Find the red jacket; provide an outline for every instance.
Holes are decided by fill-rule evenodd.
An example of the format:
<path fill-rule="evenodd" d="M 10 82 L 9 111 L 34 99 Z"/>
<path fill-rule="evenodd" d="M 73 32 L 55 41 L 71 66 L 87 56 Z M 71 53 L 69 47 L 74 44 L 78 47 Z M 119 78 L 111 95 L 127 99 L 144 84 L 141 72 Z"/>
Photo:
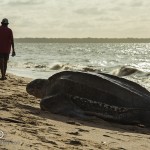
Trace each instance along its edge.
<path fill-rule="evenodd" d="M 9 54 L 11 49 L 11 45 L 13 40 L 13 33 L 11 29 L 7 27 L 3 26 L 0 26 L 0 53 L 5 53 Z"/>

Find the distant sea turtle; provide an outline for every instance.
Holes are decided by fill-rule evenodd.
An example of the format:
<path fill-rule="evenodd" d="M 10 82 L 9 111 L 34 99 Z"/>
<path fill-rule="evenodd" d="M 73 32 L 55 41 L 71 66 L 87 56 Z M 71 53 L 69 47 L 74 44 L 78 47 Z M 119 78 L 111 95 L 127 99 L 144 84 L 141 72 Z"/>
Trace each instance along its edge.
<path fill-rule="evenodd" d="M 40 106 L 42 110 L 51 111 L 49 112 L 65 115 L 70 115 L 74 116 L 85 117 L 91 115 L 93 115 L 103 119 L 121 123 L 126 124 L 141 123 L 146 125 L 150 125 L 150 92 L 136 83 L 132 82 L 128 80 L 111 75 L 102 73 L 98 74 L 87 73 L 81 72 L 67 71 L 63 71 L 53 75 L 48 79 L 37 79 L 32 81 L 27 85 L 26 89 L 29 94 L 33 95 L 38 98 L 41 98 Z"/>

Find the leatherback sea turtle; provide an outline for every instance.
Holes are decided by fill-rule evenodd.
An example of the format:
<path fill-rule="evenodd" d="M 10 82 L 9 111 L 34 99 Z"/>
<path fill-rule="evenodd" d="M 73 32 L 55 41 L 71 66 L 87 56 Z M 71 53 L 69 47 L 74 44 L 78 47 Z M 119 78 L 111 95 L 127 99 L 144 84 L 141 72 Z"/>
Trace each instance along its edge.
<path fill-rule="evenodd" d="M 79 72 L 71 71 L 65 71 L 54 74 L 50 78 L 46 79 L 37 79 L 32 81 L 27 85 L 26 89 L 28 93 L 38 98 L 41 98 L 40 106 L 42 110 L 51 111 L 49 112 L 65 115 L 70 115 L 74 116 L 85 117 L 91 115 L 93 115 L 103 119 L 117 122 L 125 124 L 141 123 L 146 125 L 150 125 L 150 92 L 141 86 L 136 83 L 130 81 L 119 77 L 107 74 L 102 73 L 98 74 Z"/>

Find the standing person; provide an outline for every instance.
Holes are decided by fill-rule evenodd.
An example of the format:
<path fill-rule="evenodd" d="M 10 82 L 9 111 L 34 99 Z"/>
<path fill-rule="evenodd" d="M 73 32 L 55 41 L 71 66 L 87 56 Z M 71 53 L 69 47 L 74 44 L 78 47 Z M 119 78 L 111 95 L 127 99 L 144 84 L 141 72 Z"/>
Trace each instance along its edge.
<path fill-rule="evenodd" d="M 6 75 L 7 65 L 7 61 L 8 63 L 9 56 L 11 49 L 12 46 L 12 56 L 15 56 L 16 54 L 14 48 L 14 44 L 13 33 L 11 29 L 9 28 L 8 27 L 8 23 L 9 25 L 8 19 L 4 18 L 1 23 L 0 30 L 0 62 L 1 76 L 2 74 L 1 80 L 5 80 L 7 79 L 5 75 Z"/>

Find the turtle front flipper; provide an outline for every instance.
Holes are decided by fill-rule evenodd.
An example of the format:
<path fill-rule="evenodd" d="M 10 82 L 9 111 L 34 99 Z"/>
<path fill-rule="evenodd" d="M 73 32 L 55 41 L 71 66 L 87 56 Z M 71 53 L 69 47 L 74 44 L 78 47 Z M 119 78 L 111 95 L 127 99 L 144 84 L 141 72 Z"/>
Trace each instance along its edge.
<path fill-rule="evenodd" d="M 41 110 L 46 111 L 48 111 L 52 113 L 59 114 L 67 116 L 71 116 L 75 117 L 86 118 L 86 116 L 85 116 L 83 111 L 75 104 L 71 101 L 70 96 L 69 96 L 66 94 L 55 94 L 57 95 L 52 95 L 44 98 L 44 99 L 41 100 L 40 105 Z"/>

